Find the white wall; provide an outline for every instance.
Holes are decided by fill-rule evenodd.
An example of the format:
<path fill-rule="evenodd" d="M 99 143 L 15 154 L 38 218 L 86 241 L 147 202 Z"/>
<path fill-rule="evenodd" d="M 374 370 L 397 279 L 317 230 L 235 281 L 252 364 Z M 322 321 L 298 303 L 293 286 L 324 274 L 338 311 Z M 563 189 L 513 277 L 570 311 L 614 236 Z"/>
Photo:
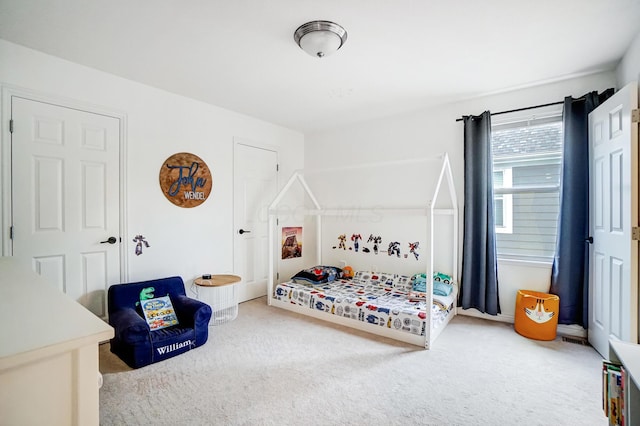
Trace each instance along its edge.
<path fill-rule="evenodd" d="M 418 111 L 400 116 L 363 123 L 339 129 L 306 136 L 305 146 L 305 165 L 334 161 L 337 156 L 345 163 L 364 163 L 376 161 L 397 160 L 427 156 L 431 154 L 446 151 L 450 155 L 461 211 L 460 229 L 462 230 L 464 178 L 463 167 L 463 123 L 454 121 L 463 115 L 479 114 L 486 110 L 495 112 L 560 101 L 566 96 L 580 96 L 589 91 L 616 87 L 615 72 L 606 72 L 493 95 Z M 499 283 L 502 314 L 499 319 L 485 314 L 487 318 L 513 322 L 516 293 L 518 289 L 531 289 L 541 291 L 549 291 L 551 264 L 528 264 L 500 261 L 499 266 Z M 416 186 L 406 185 L 397 187 L 402 191 L 416 191 Z M 474 310 L 465 310 L 466 314 L 480 314 Z M 462 245 L 462 232 L 460 232 L 460 248 Z"/>
<path fill-rule="evenodd" d="M 632 81 L 640 81 L 640 32 L 639 32 L 628 48 L 624 56 L 616 70 L 616 77 L 619 89 Z"/>
<path fill-rule="evenodd" d="M 233 265 L 233 137 L 280 147 L 281 183 L 304 161 L 304 136 L 300 133 L 211 105 L 160 90 L 76 64 L 7 42 L 0 39 L 0 83 L 28 89 L 45 94 L 99 106 L 125 114 L 127 119 L 127 210 L 128 235 L 123 235 L 128 253 L 129 277 L 131 281 L 174 275 L 181 275 L 186 282 L 206 272 L 232 272 Z M 169 156 L 178 152 L 190 152 L 202 158 L 212 170 L 213 188 L 210 197 L 200 206 L 188 209 L 178 207 L 169 202 L 161 192 L 158 179 L 160 167 Z M 138 234 L 145 235 L 151 246 L 135 257 L 132 238 Z M 8 119 L 3 110 L 3 124 Z"/>

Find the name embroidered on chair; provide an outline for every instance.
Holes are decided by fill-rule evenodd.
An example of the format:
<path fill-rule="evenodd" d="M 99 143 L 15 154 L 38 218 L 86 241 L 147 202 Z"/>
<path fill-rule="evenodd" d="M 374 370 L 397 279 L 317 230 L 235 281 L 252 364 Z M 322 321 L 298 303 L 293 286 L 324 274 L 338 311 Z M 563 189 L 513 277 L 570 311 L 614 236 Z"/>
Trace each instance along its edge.
<path fill-rule="evenodd" d="M 165 346 L 157 348 L 156 349 L 160 355 L 165 355 L 163 354 L 169 353 L 184 347 L 186 346 L 190 346 L 195 343 L 190 340 L 186 340 L 186 341 Z"/>

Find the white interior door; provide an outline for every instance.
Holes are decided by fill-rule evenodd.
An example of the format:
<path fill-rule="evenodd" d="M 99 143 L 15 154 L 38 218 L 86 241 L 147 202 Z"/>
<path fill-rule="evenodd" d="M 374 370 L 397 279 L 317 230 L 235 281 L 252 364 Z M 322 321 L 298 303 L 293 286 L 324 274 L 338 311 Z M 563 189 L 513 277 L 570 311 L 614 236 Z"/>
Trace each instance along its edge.
<path fill-rule="evenodd" d="M 16 259 L 30 264 L 32 268 L 52 284 L 100 317 L 106 317 L 106 291 L 109 285 L 120 282 L 119 166 L 120 121 L 116 118 L 43 102 L 12 96 L 11 101 L 13 127 L 11 143 L 12 157 L 12 254 Z"/>
<path fill-rule="evenodd" d="M 632 240 L 631 228 L 638 225 L 638 124 L 632 122 L 631 111 L 638 107 L 638 91 L 636 82 L 624 87 L 589 115 L 590 167 L 590 223 L 593 240 L 590 250 L 589 321 L 588 337 L 591 344 L 605 359 L 609 356 L 608 341 L 611 335 L 624 341 L 637 342 L 638 332 L 638 242 Z"/>
<path fill-rule="evenodd" d="M 234 150 L 234 218 L 235 234 L 234 241 L 234 271 L 242 277 L 242 282 L 239 286 L 239 302 L 245 301 L 266 295 L 267 287 L 268 269 L 268 207 L 277 194 L 277 152 L 271 150 L 236 142 Z"/>

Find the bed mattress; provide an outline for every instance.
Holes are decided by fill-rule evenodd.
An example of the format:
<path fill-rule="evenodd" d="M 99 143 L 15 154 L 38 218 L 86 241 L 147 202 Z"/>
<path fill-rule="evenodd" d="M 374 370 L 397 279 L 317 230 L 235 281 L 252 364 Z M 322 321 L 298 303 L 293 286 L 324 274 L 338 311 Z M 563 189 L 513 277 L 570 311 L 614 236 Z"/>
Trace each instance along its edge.
<path fill-rule="evenodd" d="M 317 284 L 289 281 L 278 284 L 275 290 L 274 298 L 311 309 L 324 312 L 328 315 L 335 315 L 367 323 L 373 327 L 383 327 L 417 335 L 424 335 L 427 322 L 427 312 L 431 315 L 432 324 L 436 326 L 442 322 L 450 311 L 454 300 L 453 296 L 435 299 L 432 307 L 427 310 L 427 303 L 423 300 L 411 299 L 402 284 L 404 280 L 400 276 L 378 275 L 360 275 L 351 280 L 338 279 L 329 283 Z"/>

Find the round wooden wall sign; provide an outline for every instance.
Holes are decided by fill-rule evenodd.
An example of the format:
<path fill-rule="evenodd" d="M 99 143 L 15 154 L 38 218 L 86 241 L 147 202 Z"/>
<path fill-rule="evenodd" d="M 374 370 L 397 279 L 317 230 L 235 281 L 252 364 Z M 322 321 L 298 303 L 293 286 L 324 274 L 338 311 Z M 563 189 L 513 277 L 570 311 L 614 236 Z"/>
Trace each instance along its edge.
<path fill-rule="evenodd" d="M 204 161 L 194 154 L 188 153 L 177 153 L 168 158 L 163 164 L 160 171 L 159 178 L 160 186 L 166 198 L 174 204 L 180 207 L 187 208 L 195 207 L 201 204 L 209 197 L 212 187 L 212 178 L 210 170 Z"/>

